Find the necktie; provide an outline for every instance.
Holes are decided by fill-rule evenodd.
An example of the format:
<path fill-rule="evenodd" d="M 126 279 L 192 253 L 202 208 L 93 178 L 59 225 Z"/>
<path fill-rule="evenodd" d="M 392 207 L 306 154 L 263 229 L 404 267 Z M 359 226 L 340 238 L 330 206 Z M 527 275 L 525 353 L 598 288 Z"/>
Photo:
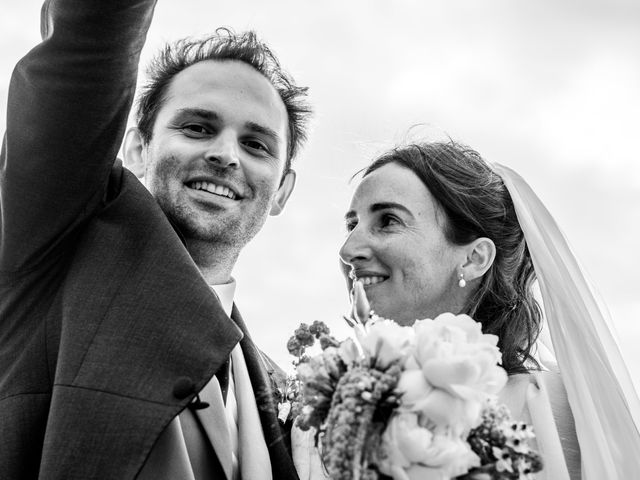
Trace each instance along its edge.
<path fill-rule="evenodd" d="M 229 383 L 230 363 L 230 358 L 226 358 L 228 359 L 223 363 L 219 369 L 215 374 L 218 380 L 222 392 L 222 396 L 225 403 L 226 404 L 228 388 Z"/>

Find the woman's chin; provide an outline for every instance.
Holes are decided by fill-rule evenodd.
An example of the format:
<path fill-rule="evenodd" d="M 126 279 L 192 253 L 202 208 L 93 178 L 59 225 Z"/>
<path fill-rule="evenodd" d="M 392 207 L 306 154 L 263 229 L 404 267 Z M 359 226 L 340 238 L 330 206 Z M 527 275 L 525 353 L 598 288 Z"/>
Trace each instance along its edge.
<path fill-rule="evenodd" d="M 401 295 L 391 289 L 392 284 L 387 280 L 363 286 L 371 308 L 375 314 L 382 318 L 392 320 L 399 324 L 404 326 L 411 325 L 415 322 L 416 318 L 407 318 L 407 305 L 409 305 L 409 299 L 403 299 Z"/>
<path fill-rule="evenodd" d="M 382 318 L 393 320 L 397 322 L 397 318 L 402 318 L 402 311 L 394 303 L 393 299 L 386 295 L 372 293 L 371 295 L 367 291 L 367 299 L 368 297 L 372 309 L 375 314 Z"/>
<path fill-rule="evenodd" d="M 368 291 L 367 293 L 371 307 L 375 314 L 382 318 L 392 320 L 402 326 L 410 326 L 414 324 L 417 319 L 417 317 L 409 312 L 402 306 L 407 305 L 397 298 L 390 299 L 387 297 L 386 302 L 384 296 L 369 297 Z"/>

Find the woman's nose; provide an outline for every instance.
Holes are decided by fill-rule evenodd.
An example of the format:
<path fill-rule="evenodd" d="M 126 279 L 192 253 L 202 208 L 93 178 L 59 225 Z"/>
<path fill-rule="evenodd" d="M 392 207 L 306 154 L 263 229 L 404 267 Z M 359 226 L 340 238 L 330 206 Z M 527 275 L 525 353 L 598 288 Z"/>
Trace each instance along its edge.
<path fill-rule="evenodd" d="M 368 259 L 370 256 L 370 243 L 364 229 L 358 224 L 349 234 L 339 251 L 340 258 L 344 263 L 353 267 L 355 263 Z"/>

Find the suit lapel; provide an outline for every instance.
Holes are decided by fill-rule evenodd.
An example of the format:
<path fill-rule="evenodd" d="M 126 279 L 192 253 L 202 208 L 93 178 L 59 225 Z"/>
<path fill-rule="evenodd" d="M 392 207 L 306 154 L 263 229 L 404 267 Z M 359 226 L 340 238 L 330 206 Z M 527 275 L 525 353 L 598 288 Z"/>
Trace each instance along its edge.
<path fill-rule="evenodd" d="M 288 452 L 284 438 L 277 417 L 277 407 L 275 403 L 273 390 L 260 352 L 253 342 L 242 319 L 238 310 L 234 304 L 231 317 L 244 334 L 244 338 L 240 342 L 256 399 L 262 427 L 269 452 L 274 479 L 282 480 L 286 479 L 299 480 L 291 457 Z"/>

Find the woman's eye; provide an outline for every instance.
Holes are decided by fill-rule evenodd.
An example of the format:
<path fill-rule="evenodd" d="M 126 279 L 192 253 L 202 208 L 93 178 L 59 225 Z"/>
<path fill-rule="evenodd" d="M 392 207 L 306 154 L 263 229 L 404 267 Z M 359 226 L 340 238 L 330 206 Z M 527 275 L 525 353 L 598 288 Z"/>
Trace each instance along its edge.
<path fill-rule="evenodd" d="M 382 228 L 391 227 L 399 224 L 400 222 L 398 218 L 397 218 L 393 215 L 387 214 L 383 214 L 380 218 L 380 225 Z"/>

